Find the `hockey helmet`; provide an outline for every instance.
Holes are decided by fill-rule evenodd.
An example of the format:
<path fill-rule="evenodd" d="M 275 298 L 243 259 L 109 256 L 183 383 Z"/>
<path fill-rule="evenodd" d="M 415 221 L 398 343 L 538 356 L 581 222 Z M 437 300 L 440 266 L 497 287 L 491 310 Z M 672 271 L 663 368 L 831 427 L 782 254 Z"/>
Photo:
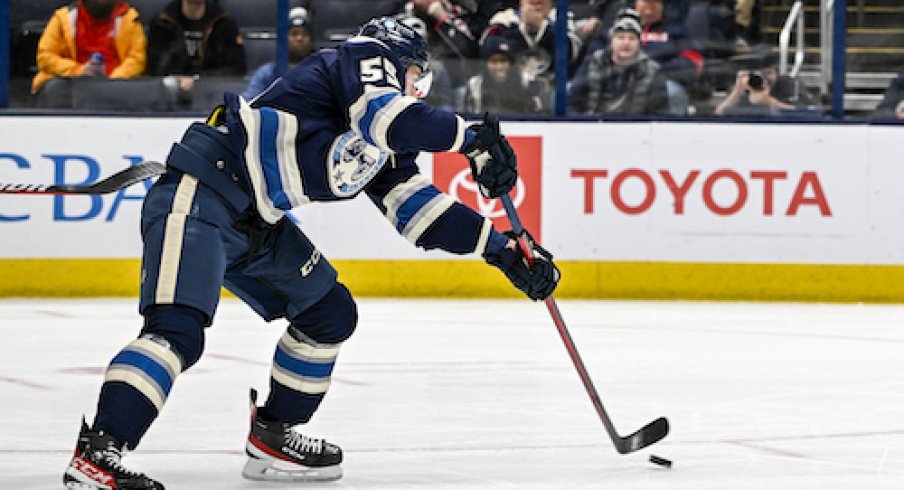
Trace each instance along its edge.
<path fill-rule="evenodd" d="M 404 66 L 416 65 L 426 72 L 429 58 L 429 51 L 426 42 L 415 30 L 396 19 L 385 17 L 373 18 L 359 28 L 357 35 L 372 38 L 380 41 L 387 45 L 393 54 L 397 56 Z"/>

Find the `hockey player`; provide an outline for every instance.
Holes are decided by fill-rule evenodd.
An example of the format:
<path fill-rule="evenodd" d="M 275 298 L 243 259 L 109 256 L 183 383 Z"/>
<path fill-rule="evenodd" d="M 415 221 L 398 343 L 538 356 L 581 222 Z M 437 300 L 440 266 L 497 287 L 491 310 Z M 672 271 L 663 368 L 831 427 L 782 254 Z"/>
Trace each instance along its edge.
<path fill-rule="evenodd" d="M 121 466 L 122 452 L 135 448 L 163 406 L 177 376 L 197 362 L 203 351 L 205 330 L 213 319 L 221 286 L 226 286 L 267 321 L 285 316 L 290 324 L 275 349 L 267 401 L 259 407 L 251 390 L 252 420 L 243 475 L 252 480 L 313 481 L 340 479 L 342 455 L 339 446 L 293 431 L 293 426 L 308 422 L 323 398 L 341 345 L 353 332 L 357 319 L 355 304 L 347 288 L 337 280 L 337 273 L 300 229 L 284 216 L 287 210 L 309 202 L 351 199 L 363 191 L 401 234 L 416 246 L 459 254 L 478 253 L 505 273 L 512 283 L 533 300 L 545 298 L 553 291 L 560 276 L 550 254 L 538 246 L 533 264 L 529 266 L 511 236 L 495 231 L 489 221 L 441 192 L 419 173 L 414 161 L 418 151 L 460 151 L 468 157 L 476 180 L 485 196 L 494 197 L 507 193 L 517 181 L 516 158 L 494 118 L 468 127 L 458 115 L 423 104 L 413 95 L 425 95 L 429 81 L 426 44 L 414 31 L 387 17 L 368 21 L 355 36 L 334 49 L 321 51 L 296 66 L 250 103 L 231 93 L 205 123 L 194 123 L 167 156 L 168 170 L 147 193 L 142 213 L 143 258 L 139 309 L 145 320 L 139 336 L 115 356 L 107 368 L 93 424 L 89 427 L 83 419 L 75 454 L 63 477 L 67 488 L 163 489 L 162 483 Z"/>

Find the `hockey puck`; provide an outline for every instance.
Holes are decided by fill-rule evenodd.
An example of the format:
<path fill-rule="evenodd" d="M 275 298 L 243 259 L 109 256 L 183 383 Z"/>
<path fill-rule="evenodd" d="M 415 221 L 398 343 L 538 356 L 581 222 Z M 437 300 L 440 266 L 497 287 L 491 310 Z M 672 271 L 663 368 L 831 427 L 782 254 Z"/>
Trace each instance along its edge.
<path fill-rule="evenodd" d="M 655 464 L 668 468 L 672 467 L 672 461 L 655 455 L 650 454 L 649 461 Z"/>

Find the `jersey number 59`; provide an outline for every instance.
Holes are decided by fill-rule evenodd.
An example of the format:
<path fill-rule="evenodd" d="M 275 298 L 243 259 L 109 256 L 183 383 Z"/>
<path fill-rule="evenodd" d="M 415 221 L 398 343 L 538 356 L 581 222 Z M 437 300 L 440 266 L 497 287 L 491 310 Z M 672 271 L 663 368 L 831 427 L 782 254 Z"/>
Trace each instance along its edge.
<path fill-rule="evenodd" d="M 361 81 L 364 83 L 376 83 L 384 80 L 389 85 L 397 89 L 402 90 L 398 79 L 396 67 L 390 61 L 383 57 L 378 56 L 361 60 L 360 67 Z"/>

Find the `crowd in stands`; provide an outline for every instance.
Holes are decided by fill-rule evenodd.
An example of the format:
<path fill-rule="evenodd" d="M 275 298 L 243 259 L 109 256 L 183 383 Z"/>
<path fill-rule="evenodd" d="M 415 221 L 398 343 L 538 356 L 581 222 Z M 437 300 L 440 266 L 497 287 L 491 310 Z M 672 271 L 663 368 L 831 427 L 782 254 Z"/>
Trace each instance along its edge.
<path fill-rule="evenodd" d="M 334 4 L 346 2 L 351 13 L 367 4 L 372 11 L 364 16 L 393 15 L 423 35 L 430 45 L 435 83 L 428 102 L 463 112 L 541 115 L 553 114 L 556 65 L 556 24 L 566 22 L 567 104 L 569 115 L 607 116 L 712 114 L 769 116 L 790 110 L 819 107 L 819 102 L 800 81 L 778 73 L 775 46 L 758 44 L 764 39 L 753 20 L 756 0 L 574 0 L 567 19 L 557 19 L 555 0 L 372 0 L 369 4 L 356 0 L 334 0 Z M 154 12 L 139 12 L 124 0 L 76 0 L 52 13 L 38 44 L 32 90 L 37 107 L 67 106 L 71 100 L 73 79 L 109 80 L 157 77 L 173 109 L 198 108 L 196 86 L 208 79 L 233 78 L 229 87 L 250 100 L 278 78 L 274 41 L 265 64 L 255 63 L 246 58 L 241 18 L 236 18 L 216 0 L 172 0 Z M 336 12 L 313 0 L 294 0 L 289 17 L 289 67 L 299 62 L 316 49 L 330 46 L 353 32 L 355 25 L 342 26 L 341 19 L 318 17 L 318 12 Z M 904 84 L 899 77 L 880 108 L 884 115 L 904 114 Z M 332 28 L 315 29 L 318 23 Z"/>

